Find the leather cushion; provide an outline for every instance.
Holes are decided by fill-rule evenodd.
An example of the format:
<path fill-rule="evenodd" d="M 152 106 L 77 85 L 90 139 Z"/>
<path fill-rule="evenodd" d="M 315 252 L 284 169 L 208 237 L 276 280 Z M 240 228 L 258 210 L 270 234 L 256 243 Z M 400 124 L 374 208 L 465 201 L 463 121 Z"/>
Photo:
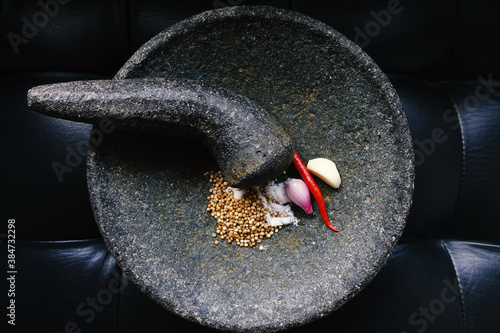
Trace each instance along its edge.
<path fill-rule="evenodd" d="M 129 57 L 129 48 L 127 32 L 127 1 L 105 1 L 33 0 L 25 1 L 3 1 L 0 13 L 0 51 L 0 73 L 10 73 L 28 71 L 49 71 L 56 70 L 63 71 L 104 73 L 110 75 L 114 74 Z"/>
<path fill-rule="evenodd" d="M 27 107 L 26 93 L 34 85 L 76 80 L 106 78 L 102 75 L 96 75 L 72 73 L 26 73 L 0 77 L 0 98 L 1 102 L 0 107 L 0 135 L 3 143 L 0 147 L 0 154 L 5 157 L 2 163 L 2 188 L 7 194 L 0 202 L 0 211 L 17 220 L 17 239 L 48 240 L 64 240 L 100 237 L 91 209 L 86 181 L 86 155 L 91 125 L 62 120 L 38 114 Z"/>

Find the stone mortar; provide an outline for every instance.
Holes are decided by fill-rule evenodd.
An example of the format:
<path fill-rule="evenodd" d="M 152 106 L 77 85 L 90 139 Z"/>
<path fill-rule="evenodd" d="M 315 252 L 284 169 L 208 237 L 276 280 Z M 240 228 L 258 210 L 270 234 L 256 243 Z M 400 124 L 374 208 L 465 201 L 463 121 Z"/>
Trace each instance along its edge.
<path fill-rule="evenodd" d="M 204 172 L 217 167 L 206 149 L 193 141 L 171 137 L 161 139 L 155 134 L 132 134 L 115 130 L 90 148 L 88 159 L 88 181 L 91 200 L 96 219 L 107 246 L 129 278 L 144 292 L 164 307 L 183 317 L 217 329 L 253 332 L 276 331 L 303 324 L 327 315 L 348 301 L 373 279 L 392 252 L 402 232 L 411 202 L 414 177 L 413 151 L 408 126 L 397 95 L 387 78 L 380 69 L 359 47 L 325 24 L 294 12 L 267 7 L 237 7 L 206 12 L 181 22 L 156 36 L 139 50 L 116 75 L 116 79 L 155 77 L 197 80 L 229 88 L 253 100 L 277 118 L 292 137 L 304 161 L 322 156 L 335 161 L 342 177 L 342 186 L 336 191 L 318 180 L 330 218 L 340 232 L 334 233 L 325 226 L 314 203 L 315 214 L 311 216 L 296 212 L 301 222 L 296 226 L 287 226 L 271 238 L 263 241 L 264 251 L 222 243 L 216 246 L 211 238 L 216 222 L 206 210 L 209 182 Z M 291 167 L 287 175 L 297 176 Z"/>

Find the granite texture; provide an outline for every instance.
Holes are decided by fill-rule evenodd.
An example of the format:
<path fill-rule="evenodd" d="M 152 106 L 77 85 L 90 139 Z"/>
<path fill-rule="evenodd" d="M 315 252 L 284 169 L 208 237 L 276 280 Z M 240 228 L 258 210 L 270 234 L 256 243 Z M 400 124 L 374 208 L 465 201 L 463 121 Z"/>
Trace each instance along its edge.
<path fill-rule="evenodd" d="M 90 148 L 88 159 L 88 184 L 95 217 L 109 249 L 127 275 L 140 289 L 167 309 L 183 317 L 218 329 L 249 332 L 276 331 L 305 323 L 326 315 L 343 305 L 372 280 L 391 254 L 402 232 L 411 201 L 414 177 L 413 151 L 408 126 L 396 92 L 378 66 L 356 45 L 334 30 L 322 23 L 294 12 L 267 7 L 236 7 L 206 12 L 184 21 L 159 34 L 143 46 L 115 76 L 116 80 L 161 77 L 171 80 L 188 79 L 228 88 L 254 101 L 277 119 L 287 131 L 304 161 L 317 157 L 329 158 L 336 163 L 342 178 L 342 185 L 337 191 L 318 180 L 330 219 L 340 232 L 333 232 L 325 226 L 314 202 L 315 215 L 306 215 L 297 209 L 300 224 L 287 226 L 271 238 L 263 241 L 264 250 L 243 248 L 225 243 L 214 245 L 212 235 L 216 222 L 206 210 L 209 182 L 204 172 L 218 167 L 208 150 L 192 140 L 146 133 L 133 134 L 116 129 Z M 292 168 L 288 168 L 287 176 L 298 176 Z"/>
<path fill-rule="evenodd" d="M 28 93 L 28 104 L 33 110 L 55 117 L 90 123 L 99 123 L 102 119 L 106 119 L 122 130 L 186 137 L 196 139 L 207 147 L 211 152 L 223 174 L 231 186 L 243 188 L 259 185 L 276 177 L 291 164 L 293 156 L 293 143 L 288 134 L 272 115 L 247 98 L 237 94 L 228 89 L 191 80 L 180 80 L 170 81 L 160 78 L 146 78 L 142 79 L 79 81 L 45 85 L 32 88 Z"/>

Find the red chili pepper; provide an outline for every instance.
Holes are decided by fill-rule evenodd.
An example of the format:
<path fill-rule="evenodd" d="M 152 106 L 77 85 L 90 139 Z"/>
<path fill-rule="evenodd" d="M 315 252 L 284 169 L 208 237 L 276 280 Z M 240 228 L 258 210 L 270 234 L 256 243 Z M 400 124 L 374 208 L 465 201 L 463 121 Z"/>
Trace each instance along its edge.
<path fill-rule="evenodd" d="M 332 226 L 328 218 L 325 205 L 324 200 L 319 187 L 314 180 L 312 176 L 307 168 L 296 151 L 294 153 L 293 162 L 300 175 L 315 199 L 318 205 L 319 210 L 322 217 L 326 225 L 331 229 L 336 232 L 339 230 Z"/>

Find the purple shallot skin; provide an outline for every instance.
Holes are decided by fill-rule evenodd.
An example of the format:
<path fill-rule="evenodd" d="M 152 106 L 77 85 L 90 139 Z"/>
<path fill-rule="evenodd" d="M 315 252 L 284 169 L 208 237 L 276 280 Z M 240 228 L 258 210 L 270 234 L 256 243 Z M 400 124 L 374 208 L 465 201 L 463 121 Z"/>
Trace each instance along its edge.
<path fill-rule="evenodd" d="M 308 188 L 304 181 L 300 179 L 291 179 L 286 182 L 285 186 L 287 195 L 291 201 L 303 209 L 307 214 L 311 214 L 313 212 L 311 202 L 310 193 Z"/>

